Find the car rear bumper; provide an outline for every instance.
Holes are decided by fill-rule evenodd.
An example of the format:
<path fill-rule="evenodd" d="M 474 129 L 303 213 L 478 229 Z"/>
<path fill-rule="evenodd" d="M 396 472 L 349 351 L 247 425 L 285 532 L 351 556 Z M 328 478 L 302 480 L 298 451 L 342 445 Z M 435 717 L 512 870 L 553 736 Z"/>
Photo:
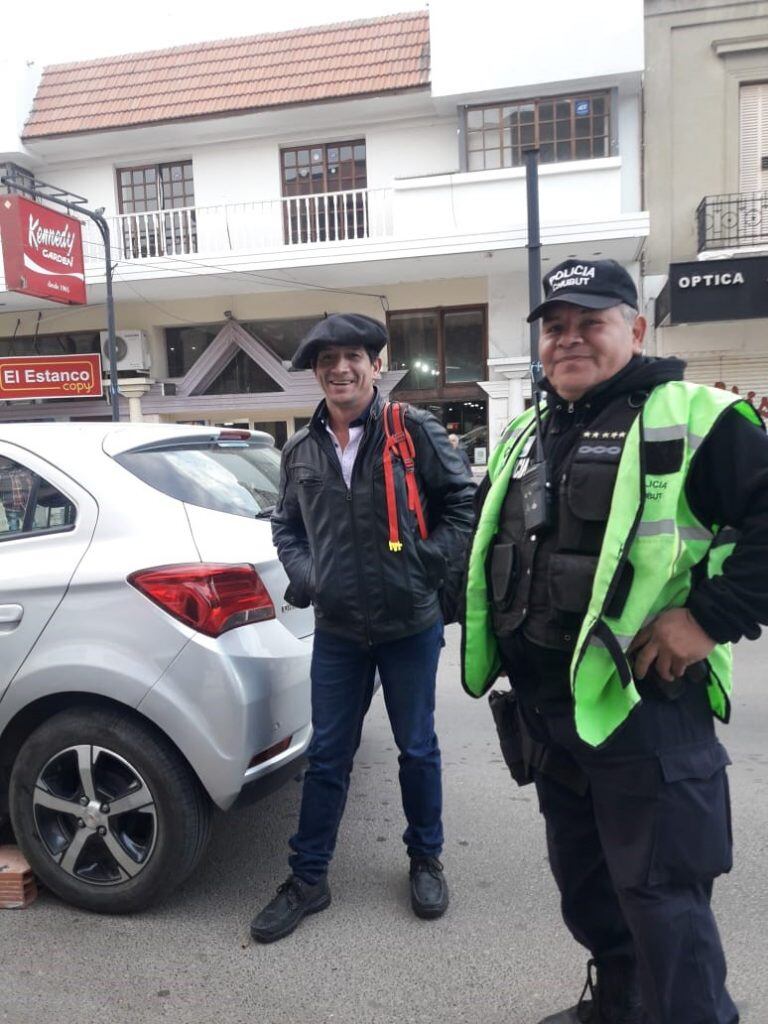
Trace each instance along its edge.
<path fill-rule="evenodd" d="M 310 672 L 311 640 L 299 640 L 276 620 L 235 629 L 216 639 L 196 634 L 141 703 L 139 710 L 163 729 L 185 756 L 215 804 L 225 810 L 232 806 L 244 787 L 258 789 L 268 776 L 289 766 L 307 750 L 311 736 Z M 253 760 L 288 739 L 288 748 L 251 767 Z"/>

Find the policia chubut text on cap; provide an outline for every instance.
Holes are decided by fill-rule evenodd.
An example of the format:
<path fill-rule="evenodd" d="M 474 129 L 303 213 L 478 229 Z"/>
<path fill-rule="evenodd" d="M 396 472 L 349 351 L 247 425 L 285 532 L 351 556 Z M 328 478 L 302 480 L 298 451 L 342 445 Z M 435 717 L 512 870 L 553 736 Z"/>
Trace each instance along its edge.
<path fill-rule="evenodd" d="M 637 291 L 627 272 L 614 261 L 569 260 L 545 275 L 545 300 L 529 316 L 542 319 L 540 351 L 544 371 L 542 417 L 544 471 L 538 473 L 533 409 L 514 419 L 491 458 L 468 566 L 462 653 L 463 687 L 477 698 L 506 670 L 518 701 L 492 700 L 503 747 L 519 781 L 535 781 L 546 824 L 551 867 L 561 894 L 563 919 L 576 940 L 590 951 L 589 980 L 579 1006 L 546 1017 L 547 1024 L 586 1021 L 609 1024 L 736 1024 L 739 1014 L 725 986 L 726 965 L 710 903 L 713 879 L 732 866 L 725 750 L 715 737 L 714 722 L 730 717 L 731 642 L 758 636 L 768 614 L 768 440 L 754 408 L 731 393 L 684 382 L 682 361 L 641 355 L 646 323 L 637 313 Z M 532 486 L 545 472 L 548 485 L 544 502 Z"/>

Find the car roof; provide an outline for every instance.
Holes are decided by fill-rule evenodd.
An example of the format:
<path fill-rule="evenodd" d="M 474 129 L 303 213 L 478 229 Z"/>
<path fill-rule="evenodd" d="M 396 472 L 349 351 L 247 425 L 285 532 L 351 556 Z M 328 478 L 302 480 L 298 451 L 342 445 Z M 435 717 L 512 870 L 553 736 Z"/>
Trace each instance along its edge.
<path fill-rule="evenodd" d="M 237 428 L 196 426 L 180 423 L 169 424 L 100 422 L 94 423 L 56 422 L 52 423 L 32 423 L 0 424 L 0 439 L 35 452 L 51 461 L 58 462 L 60 456 L 71 456 L 74 450 L 94 457 L 99 450 L 113 456 L 144 445 L 166 441 L 201 439 L 217 439 L 226 434 L 248 437 L 255 441 L 270 445 L 274 443 L 270 435 L 259 431 L 248 431 Z"/>

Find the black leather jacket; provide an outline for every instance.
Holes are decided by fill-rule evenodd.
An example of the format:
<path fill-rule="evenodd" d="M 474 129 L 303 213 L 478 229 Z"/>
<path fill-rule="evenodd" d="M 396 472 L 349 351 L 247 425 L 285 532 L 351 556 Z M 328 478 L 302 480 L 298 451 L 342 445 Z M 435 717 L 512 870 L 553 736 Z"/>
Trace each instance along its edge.
<path fill-rule="evenodd" d="M 393 459 L 402 551 L 390 552 L 382 456 L 384 444 L 382 416 L 383 400 L 376 392 L 353 468 L 350 489 L 346 487 L 337 456 L 325 426 L 325 403 L 321 403 L 308 426 L 295 434 L 283 449 L 279 498 L 271 520 L 277 552 L 291 582 L 285 599 L 299 608 L 314 604 L 317 627 L 370 645 L 420 633 L 440 618 L 438 591 L 457 568 L 462 566 L 474 519 L 472 478 L 438 421 L 427 411 L 408 407 L 406 423 L 416 449 L 415 464 L 429 532 L 428 541 L 420 540 L 414 516 L 408 509 L 403 464 Z"/>

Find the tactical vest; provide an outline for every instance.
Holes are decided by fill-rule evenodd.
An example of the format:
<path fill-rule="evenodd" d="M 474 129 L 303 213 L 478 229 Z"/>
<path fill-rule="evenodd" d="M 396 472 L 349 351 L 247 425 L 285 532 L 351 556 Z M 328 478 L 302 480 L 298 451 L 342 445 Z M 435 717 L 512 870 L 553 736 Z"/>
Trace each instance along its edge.
<path fill-rule="evenodd" d="M 582 432 L 553 483 L 553 493 L 550 526 L 531 533 L 525 529 L 521 480 L 528 467 L 527 443 L 517 461 L 501 510 L 498 530 L 490 553 L 489 568 L 493 633 L 499 637 L 509 636 L 522 627 L 525 636 L 543 647 L 573 651 L 589 599 L 609 513 L 617 471 L 627 433 L 647 395 L 640 393 L 614 399 Z M 626 598 L 627 586 L 620 586 L 614 602 Z"/>
<path fill-rule="evenodd" d="M 685 485 L 692 458 L 723 413 L 732 407 L 761 427 L 763 422 L 750 404 L 727 392 L 676 380 L 656 387 L 627 431 L 614 478 L 610 506 L 585 613 L 581 622 L 571 662 L 570 678 L 577 732 L 586 743 L 597 747 L 610 738 L 640 700 L 626 652 L 638 631 L 665 609 L 684 606 L 691 591 L 693 570 L 717 575 L 734 546 L 733 530 L 712 531 L 696 519 L 685 496 Z M 501 667 L 495 633 L 487 564 L 489 554 L 500 527 L 500 515 L 516 466 L 534 430 L 534 410 L 528 410 L 512 422 L 489 464 L 490 486 L 475 530 L 465 586 L 465 617 L 462 642 L 462 683 L 469 694 L 479 697 L 491 686 Z M 708 695 L 714 715 L 727 722 L 732 679 L 730 645 L 718 645 L 708 657 Z M 583 432 L 578 448 L 603 440 L 585 436 L 593 430 Z M 626 592 L 622 601 L 613 603 L 622 586 Z"/>

